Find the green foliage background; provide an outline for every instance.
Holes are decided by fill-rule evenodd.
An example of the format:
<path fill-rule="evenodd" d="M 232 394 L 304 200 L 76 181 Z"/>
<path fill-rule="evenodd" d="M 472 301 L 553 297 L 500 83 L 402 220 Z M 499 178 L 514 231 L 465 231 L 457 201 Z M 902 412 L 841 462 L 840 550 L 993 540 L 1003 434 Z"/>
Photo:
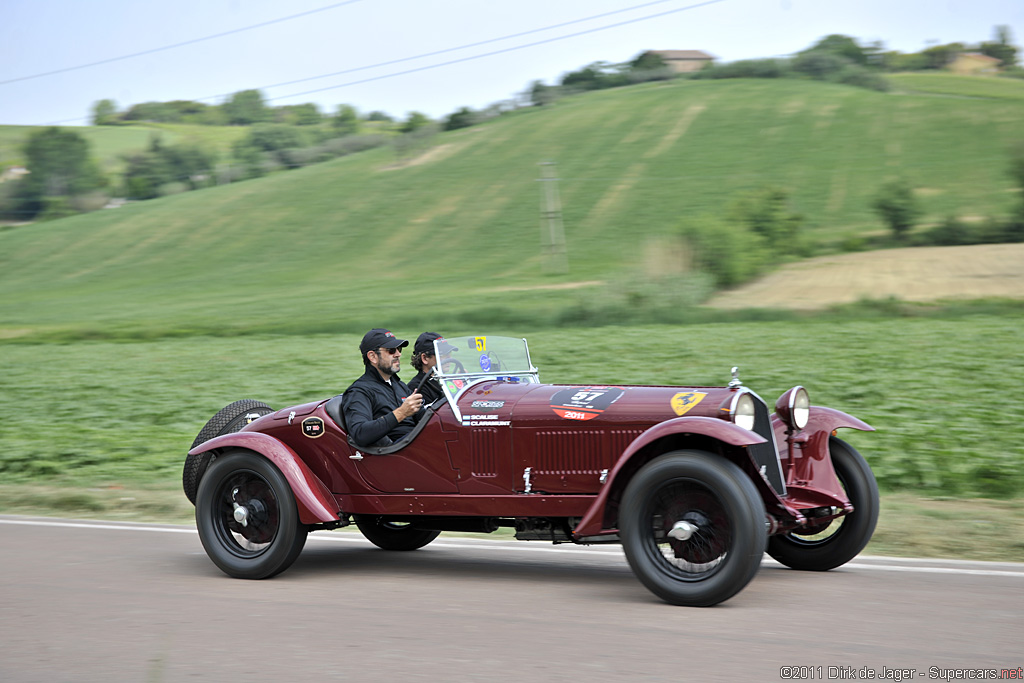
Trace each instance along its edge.
<path fill-rule="evenodd" d="M 671 262 L 682 225 L 712 226 L 738 198 L 770 185 L 787 193 L 792 211 L 804 217 L 804 237 L 822 250 L 885 231 L 870 204 L 885 177 L 906 176 L 918 191 L 927 224 L 953 217 L 1005 215 L 1021 201 L 1009 173 L 1007 152 L 1022 136 L 1024 81 L 916 75 L 895 78 L 897 94 L 802 81 L 671 81 L 589 93 L 434 137 L 419 157 L 406 158 L 385 147 L 282 174 L 0 232 L 0 409 L 0 472 L 6 482 L 69 486 L 176 485 L 185 450 L 203 423 L 224 404 L 249 396 L 279 407 L 338 394 L 360 372 L 356 346 L 363 330 L 383 324 L 409 337 L 422 332 L 527 334 L 545 382 L 722 384 L 732 364 L 769 403 L 796 382 L 807 386 L 814 402 L 847 411 L 878 427 L 878 433 L 847 435 L 867 456 L 885 489 L 985 497 L 1018 495 L 1024 464 L 1017 423 L 1024 407 L 1014 391 L 1024 377 L 1018 348 L 1023 312 L 1012 304 L 966 304 L 954 316 L 903 317 L 908 307 L 856 308 L 819 317 L 756 311 L 732 318 L 696 306 L 711 286 Z M 538 162 L 557 161 L 569 259 L 568 273 L 549 274 L 540 245 Z M 109 127 L 102 134 L 139 136 L 137 128 Z M 123 149 L 112 136 L 104 149 Z M 948 97 L 959 86 L 969 95 Z"/>

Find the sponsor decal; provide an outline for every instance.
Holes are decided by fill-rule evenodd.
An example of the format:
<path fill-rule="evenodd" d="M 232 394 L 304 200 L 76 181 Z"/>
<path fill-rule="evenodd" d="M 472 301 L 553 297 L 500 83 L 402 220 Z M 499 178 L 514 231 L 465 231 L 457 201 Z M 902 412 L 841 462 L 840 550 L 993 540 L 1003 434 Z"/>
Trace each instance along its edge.
<path fill-rule="evenodd" d="M 681 392 L 674 395 L 670 402 L 672 408 L 676 415 L 681 416 L 688 412 L 692 408 L 698 404 L 707 394 L 703 392 Z"/>
<path fill-rule="evenodd" d="M 499 416 L 494 414 L 485 414 L 483 415 L 465 415 L 462 419 L 462 426 L 467 427 L 473 427 L 484 426 L 488 427 L 501 426 L 510 426 L 510 421 L 506 420 L 498 420 Z"/>
<path fill-rule="evenodd" d="M 320 417 L 308 417 L 302 421 L 301 426 L 304 435 L 310 438 L 318 438 L 322 436 L 325 430 L 325 423 Z"/>
<path fill-rule="evenodd" d="M 489 357 L 485 354 L 481 354 L 479 361 L 479 365 L 482 371 L 486 372 L 490 371 L 491 367 L 491 361 Z"/>
<path fill-rule="evenodd" d="M 584 421 L 593 419 L 603 412 L 612 404 L 624 395 L 625 390 L 619 387 L 609 386 L 590 386 L 588 387 L 574 387 L 562 390 L 552 396 L 550 407 L 560 418 Z"/>
<path fill-rule="evenodd" d="M 485 400 L 476 400 L 471 403 L 471 407 L 476 410 L 483 411 L 497 410 L 501 408 L 505 405 L 505 401 Z"/>
<path fill-rule="evenodd" d="M 445 385 L 451 395 L 457 394 L 459 390 L 465 386 L 465 381 L 460 379 L 453 380 L 446 380 Z"/>

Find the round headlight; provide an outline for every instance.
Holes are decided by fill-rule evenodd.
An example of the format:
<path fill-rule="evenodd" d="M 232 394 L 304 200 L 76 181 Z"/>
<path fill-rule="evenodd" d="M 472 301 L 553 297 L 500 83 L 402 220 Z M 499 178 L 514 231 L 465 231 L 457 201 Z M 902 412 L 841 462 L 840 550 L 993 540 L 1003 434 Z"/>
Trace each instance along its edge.
<path fill-rule="evenodd" d="M 776 403 L 775 409 L 780 418 L 792 429 L 803 429 L 809 421 L 810 405 L 808 393 L 802 386 L 796 386 L 783 394 Z"/>
<path fill-rule="evenodd" d="M 752 430 L 755 422 L 755 405 L 753 399 L 748 393 L 745 392 L 738 395 L 733 403 L 732 416 L 733 422 L 737 425 L 748 430 Z"/>

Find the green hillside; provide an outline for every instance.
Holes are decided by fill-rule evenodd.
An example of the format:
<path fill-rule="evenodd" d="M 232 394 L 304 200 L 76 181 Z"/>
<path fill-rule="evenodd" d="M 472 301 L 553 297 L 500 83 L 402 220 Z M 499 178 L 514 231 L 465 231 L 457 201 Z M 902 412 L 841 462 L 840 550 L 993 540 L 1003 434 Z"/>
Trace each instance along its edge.
<path fill-rule="evenodd" d="M 683 219 L 721 212 L 740 193 L 771 184 L 787 189 L 812 241 L 829 244 L 882 229 L 869 204 L 886 177 L 905 175 L 917 189 L 929 220 L 1004 214 L 1018 200 L 1007 172 L 1007 147 L 1022 136 L 1024 81 L 1000 81 L 1001 96 L 938 97 L 909 81 L 903 93 L 887 94 L 843 86 L 787 81 L 678 81 L 595 92 L 563 99 L 549 109 L 518 112 L 476 127 L 438 135 L 422 156 L 401 162 L 386 147 L 261 179 L 0 232 L 0 337 L 159 335 L 217 331 L 299 331 L 360 330 L 371 324 L 467 322 L 501 308 L 526 320 L 535 306 L 548 311 L 603 294 L 599 285 L 551 289 L 569 283 L 619 283 L 665 259 L 667 240 Z M 541 250 L 539 161 L 557 161 L 570 269 L 566 275 L 546 275 Z"/>

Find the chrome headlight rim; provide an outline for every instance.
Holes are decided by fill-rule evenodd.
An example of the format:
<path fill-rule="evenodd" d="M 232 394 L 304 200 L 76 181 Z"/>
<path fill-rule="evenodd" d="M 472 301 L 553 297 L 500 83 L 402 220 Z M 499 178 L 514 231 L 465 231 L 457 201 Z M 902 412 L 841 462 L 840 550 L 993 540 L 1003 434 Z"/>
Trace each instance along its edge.
<path fill-rule="evenodd" d="M 738 426 L 749 431 L 753 431 L 756 419 L 755 406 L 755 402 L 749 392 L 745 391 L 740 391 L 732 399 L 729 406 L 729 417 L 732 422 Z"/>
<path fill-rule="evenodd" d="M 791 430 L 800 430 L 805 428 L 809 422 L 810 410 L 809 394 L 803 386 L 797 385 L 783 394 L 776 403 L 776 413 Z"/>

